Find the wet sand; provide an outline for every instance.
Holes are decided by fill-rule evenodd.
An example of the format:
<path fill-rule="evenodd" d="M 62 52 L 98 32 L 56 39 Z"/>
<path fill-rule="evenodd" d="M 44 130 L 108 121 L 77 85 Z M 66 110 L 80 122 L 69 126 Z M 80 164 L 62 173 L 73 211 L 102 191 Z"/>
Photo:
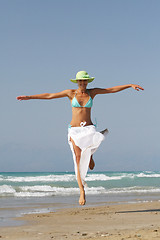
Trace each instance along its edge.
<path fill-rule="evenodd" d="M 34 240 L 44 240 L 51 239 L 62 240 L 66 239 L 73 240 L 83 239 L 88 240 L 124 240 L 128 239 L 159 240 L 160 238 L 160 202 L 154 201 L 155 202 L 137 203 L 131 204 L 109 205 L 94 207 L 86 207 L 65 209 L 55 212 L 36 214 L 30 214 L 19 218 L 19 220 L 23 220 L 26 222 L 22 226 L 10 227 L 4 227 L 0 228 L 0 239 L 25 240 L 31 239 Z"/>

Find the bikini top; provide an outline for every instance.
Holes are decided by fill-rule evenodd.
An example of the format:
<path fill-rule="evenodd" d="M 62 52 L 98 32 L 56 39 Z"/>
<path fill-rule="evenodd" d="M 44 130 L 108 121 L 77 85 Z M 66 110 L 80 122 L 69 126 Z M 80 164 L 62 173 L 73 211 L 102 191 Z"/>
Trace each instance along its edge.
<path fill-rule="evenodd" d="M 89 91 L 87 91 L 90 97 L 87 103 L 83 106 L 80 105 L 76 98 L 77 92 L 75 95 L 72 101 L 72 107 L 79 107 L 83 108 L 83 107 L 87 108 L 91 108 L 93 104 L 93 101 L 89 93 Z"/>

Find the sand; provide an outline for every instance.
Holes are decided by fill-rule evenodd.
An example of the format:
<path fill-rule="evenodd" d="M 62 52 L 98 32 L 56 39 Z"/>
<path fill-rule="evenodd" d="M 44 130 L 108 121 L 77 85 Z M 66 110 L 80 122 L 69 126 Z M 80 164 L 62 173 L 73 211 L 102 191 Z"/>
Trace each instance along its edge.
<path fill-rule="evenodd" d="M 122 240 L 131 239 L 138 240 L 136 239 L 151 240 L 160 240 L 160 202 L 156 201 L 152 202 L 128 204 L 107 205 L 95 207 L 86 207 L 88 206 L 77 208 L 65 209 L 54 212 L 39 214 L 30 214 L 19 218 L 19 220 L 26 220 L 25 224 L 21 226 L 11 227 L 4 227 L 0 228 L 0 239 L 27 240 L 45 240 L 49 239 L 62 240 L 66 239 L 73 240 L 93 240 Z"/>

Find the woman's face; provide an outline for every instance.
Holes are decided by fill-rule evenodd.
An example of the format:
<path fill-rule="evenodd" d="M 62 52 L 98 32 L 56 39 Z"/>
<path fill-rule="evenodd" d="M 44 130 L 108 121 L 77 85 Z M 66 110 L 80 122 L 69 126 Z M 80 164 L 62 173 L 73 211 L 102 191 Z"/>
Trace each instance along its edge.
<path fill-rule="evenodd" d="M 78 87 L 81 89 L 86 89 L 88 84 L 88 80 L 78 80 L 77 83 L 78 83 Z"/>

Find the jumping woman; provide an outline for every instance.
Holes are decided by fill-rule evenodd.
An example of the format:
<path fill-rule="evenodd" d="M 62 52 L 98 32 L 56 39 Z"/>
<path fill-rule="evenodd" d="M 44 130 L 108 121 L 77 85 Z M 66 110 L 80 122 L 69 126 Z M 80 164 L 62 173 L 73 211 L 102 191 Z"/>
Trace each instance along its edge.
<path fill-rule="evenodd" d="M 85 177 L 88 171 L 88 167 L 92 170 L 95 165 L 93 158 L 93 154 L 97 149 L 101 143 L 104 139 L 104 135 L 108 130 L 106 129 L 101 132 L 96 132 L 96 127 L 91 120 L 91 109 L 93 104 L 93 100 L 96 95 L 101 94 L 115 93 L 124 90 L 128 88 L 132 88 L 138 91 L 141 90 L 145 90 L 141 86 L 134 84 L 129 84 L 120 86 L 116 86 L 111 88 L 94 88 L 88 89 L 87 85 L 94 80 L 94 77 L 90 77 L 86 71 L 79 71 L 76 75 L 76 79 L 71 79 L 72 82 L 78 84 L 78 89 L 69 89 L 56 93 L 46 93 L 28 96 L 18 96 L 17 99 L 19 100 L 42 99 L 51 99 L 67 97 L 70 99 L 72 108 L 72 119 L 68 127 L 68 140 L 73 156 L 75 171 L 80 192 L 79 204 L 84 205 L 86 201 L 85 196 L 85 192 L 84 188 L 85 182 Z"/>

